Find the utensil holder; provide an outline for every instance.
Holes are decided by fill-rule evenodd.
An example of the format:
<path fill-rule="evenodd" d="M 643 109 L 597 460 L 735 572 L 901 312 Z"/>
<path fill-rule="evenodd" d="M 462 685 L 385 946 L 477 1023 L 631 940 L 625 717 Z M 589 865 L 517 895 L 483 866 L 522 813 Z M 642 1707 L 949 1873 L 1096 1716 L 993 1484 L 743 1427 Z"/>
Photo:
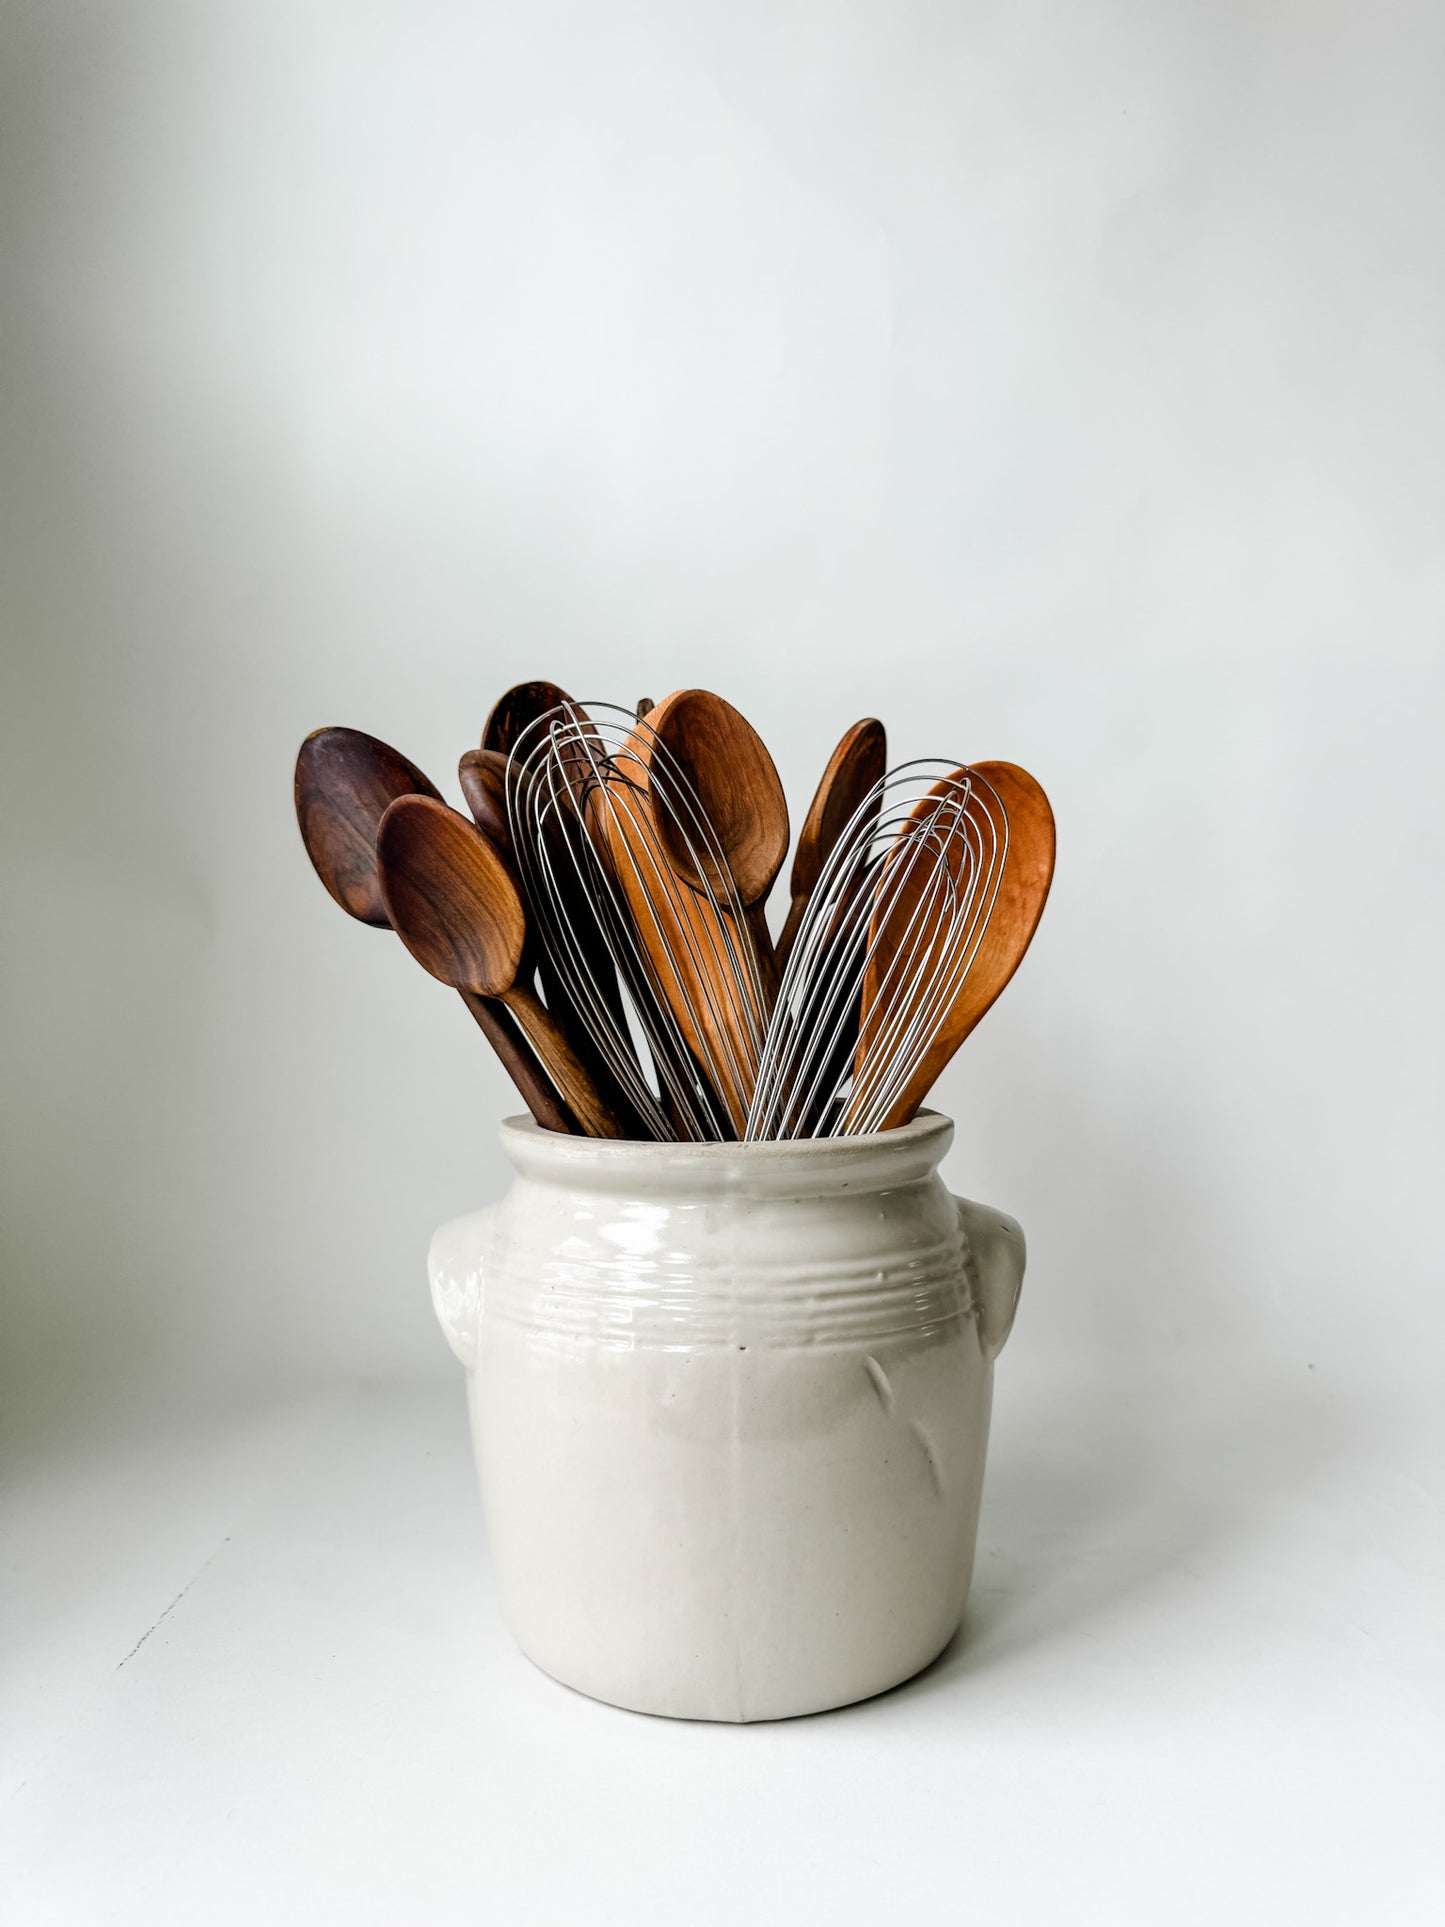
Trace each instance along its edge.
<path fill-rule="evenodd" d="M 745 1722 L 816 1712 L 876 1694 L 920 1671 L 948 1644 L 960 1622 L 970 1582 L 989 1421 L 993 1362 L 1011 1327 L 1024 1267 L 1023 1233 L 1010 1217 L 948 1194 L 936 1170 L 954 1135 L 950 1119 L 924 1111 L 910 1124 L 875 1136 L 745 1144 L 639 1143 L 561 1136 L 512 1118 L 500 1133 L 517 1178 L 500 1203 L 442 1226 L 428 1261 L 437 1316 L 467 1375 L 472 1431 L 499 1594 L 518 1644 L 541 1669 L 585 1694 L 630 1709 L 679 1717 Z"/>

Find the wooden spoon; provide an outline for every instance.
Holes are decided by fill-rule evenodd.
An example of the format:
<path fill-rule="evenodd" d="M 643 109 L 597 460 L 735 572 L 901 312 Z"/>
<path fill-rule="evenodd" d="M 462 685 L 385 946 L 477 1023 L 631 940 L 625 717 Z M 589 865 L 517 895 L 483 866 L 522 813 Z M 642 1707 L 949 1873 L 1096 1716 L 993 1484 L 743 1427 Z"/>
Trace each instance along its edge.
<path fill-rule="evenodd" d="M 438 799 L 440 793 L 418 767 L 382 741 L 357 730 L 332 727 L 315 730 L 305 739 L 297 756 L 294 786 L 296 812 L 306 850 L 319 877 L 336 902 L 353 918 L 376 927 L 388 927 L 389 919 L 382 899 L 375 852 L 376 833 L 387 806 L 399 796 L 416 793 Z"/>
<path fill-rule="evenodd" d="M 376 836 L 387 807 L 400 797 L 414 795 L 439 800 L 437 791 L 423 772 L 389 745 L 358 730 L 326 727 L 307 736 L 298 755 L 295 774 L 295 808 L 308 856 L 327 890 L 348 914 L 375 927 L 389 927 L 390 919 L 383 898 L 376 853 Z M 463 992 L 463 1000 L 495 1050 L 536 1122 L 559 1133 L 578 1130 L 502 1008 Z"/>
<path fill-rule="evenodd" d="M 1047 899 L 1055 862 L 1055 823 L 1045 792 L 1027 772 L 1007 762 L 990 762 L 962 768 L 916 807 L 911 820 L 922 825 L 946 783 L 973 774 L 973 801 L 989 818 L 998 847 L 1008 841 L 992 912 L 974 958 L 945 1017 L 878 1128 L 887 1129 L 912 1119 L 943 1068 L 1006 986 L 1028 948 Z M 948 962 L 945 950 L 953 927 L 947 917 L 934 914 L 924 893 L 932 866 L 927 857 L 915 863 L 905 824 L 896 848 L 909 869 L 902 888 L 891 897 L 884 922 L 870 928 L 870 964 L 864 982 L 862 1022 L 855 1068 L 861 1079 L 870 1047 L 884 1026 L 892 1036 L 906 1034 L 909 1021 Z M 890 965 L 901 951 L 919 959 L 904 973 L 890 973 Z M 945 853 L 951 871 L 962 872 L 962 834 L 957 832 L 958 848 Z"/>
<path fill-rule="evenodd" d="M 887 751 L 884 724 L 870 717 L 853 725 L 839 742 L 828 762 L 798 836 L 790 880 L 791 903 L 776 949 L 779 972 L 784 968 L 823 867 L 858 808 L 885 773 Z"/>
<path fill-rule="evenodd" d="M 626 1135 L 552 1015 L 517 978 L 528 933 L 524 908 L 509 867 L 479 829 L 439 800 L 413 794 L 395 800 L 383 817 L 376 845 L 383 897 L 392 924 L 414 956 L 431 974 L 467 993 L 494 998 L 504 1004 L 567 1104 L 589 1135 L 616 1138 Z"/>
<path fill-rule="evenodd" d="M 560 1024 L 613 1113 L 628 1125 L 628 1135 L 648 1135 L 633 1107 L 592 1038 L 589 1027 L 578 1012 L 564 975 L 530 923 L 528 951 L 518 981 L 528 988 L 533 964 L 540 977 L 547 1007 Z M 498 751 L 468 750 L 459 761 L 459 779 L 474 822 L 508 864 L 516 881 L 517 866 L 507 805 L 507 756 Z M 568 892 L 572 939 L 582 952 L 597 995 L 607 1003 L 621 1037 L 628 1034 L 615 966 L 580 880 L 573 889 L 574 875 L 570 864 L 561 861 L 552 870 L 554 886 Z"/>
<path fill-rule="evenodd" d="M 765 913 L 765 902 L 788 851 L 789 823 L 785 796 L 770 754 L 757 732 L 733 706 L 708 691 L 692 689 L 673 693 L 651 709 L 636 737 L 640 758 L 650 766 L 652 756 L 647 733 L 660 742 L 692 786 L 716 834 L 753 936 L 769 1006 L 778 986 L 777 963 Z M 659 829 L 680 874 L 695 885 L 699 884 L 684 842 L 666 816 L 659 815 Z"/>
<path fill-rule="evenodd" d="M 535 722 L 557 710 L 566 710 L 570 729 L 587 742 L 567 740 L 560 753 L 561 774 L 578 795 L 590 785 L 592 765 L 606 756 L 602 740 L 586 711 L 560 687 L 544 680 L 515 685 L 500 697 L 487 718 L 480 749 L 508 758 L 519 740 Z M 532 730 L 528 740 L 528 756 L 541 747 L 543 732 Z M 505 793 L 501 804 L 505 811 Z"/>
<path fill-rule="evenodd" d="M 458 769 L 459 782 L 474 821 L 499 851 L 510 859 L 513 853 L 506 795 L 507 754 L 483 748 L 466 751 L 460 759 Z"/>
<path fill-rule="evenodd" d="M 709 868 L 706 853 L 689 845 L 667 804 L 669 774 L 691 777 L 726 854 L 728 838 L 743 860 L 743 878 L 729 865 L 741 904 L 751 898 L 758 911 L 782 856 L 770 845 L 758 851 L 759 831 L 770 820 L 774 844 L 781 815 L 781 849 L 787 850 L 786 805 L 766 751 L 737 712 L 706 692 L 687 691 L 665 699 L 630 735 L 601 785 L 589 792 L 586 808 L 589 829 L 627 901 L 636 935 L 647 953 L 655 980 L 687 1046 L 741 1136 L 756 1080 L 759 1047 L 776 986 L 763 960 L 771 961 L 771 946 L 758 960 L 758 983 L 754 984 L 749 955 L 757 947 L 752 917 L 729 918 L 714 899 L 728 887 L 722 878 L 701 878 L 696 863 Z M 696 745 L 710 717 L 737 750 L 742 811 L 707 749 Z M 746 811 L 746 796 L 762 794 L 764 802 L 756 817 Z M 711 799 L 696 782 L 701 768 L 712 781 Z"/>
<path fill-rule="evenodd" d="M 481 748 L 509 754 L 518 738 L 529 725 L 552 710 L 571 703 L 572 699 L 558 686 L 546 681 L 530 681 L 513 686 L 500 697 L 489 714 L 483 733 Z"/>

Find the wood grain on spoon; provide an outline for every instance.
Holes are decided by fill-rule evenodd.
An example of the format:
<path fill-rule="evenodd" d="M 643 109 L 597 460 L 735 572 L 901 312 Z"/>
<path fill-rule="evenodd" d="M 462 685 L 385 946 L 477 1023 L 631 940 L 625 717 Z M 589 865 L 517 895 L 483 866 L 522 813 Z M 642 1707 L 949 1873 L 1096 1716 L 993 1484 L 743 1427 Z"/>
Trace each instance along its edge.
<path fill-rule="evenodd" d="M 512 855 L 512 839 L 506 799 L 507 755 L 499 751 L 475 748 L 464 753 L 460 759 L 458 769 L 459 782 L 474 822 L 486 833 L 497 848 L 510 859 Z"/>
<path fill-rule="evenodd" d="M 829 856 L 860 806 L 885 774 L 887 751 L 885 725 L 870 717 L 852 725 L 833 751 L 798 835 L 790 881 L 790 907 L 776 947 L 779 971 L 785 968 L 810 899 Z M 881 797 L 874 804 L 875 821 Z"/>
<path fill-rule="evenodd" d="M 548 732 L 532 727 L 548 717 L 561 731 L 560 739 L 554 739 L 560 774 L 578 797 L 590 786 L 592 768 L 606 756 L 603 741 L 586 709 L 559 686 L 545 680 L 516 684 L 499 698 L 489 715 L 483 733 L 481 751 L 510 758 L 524 737 L 522 756 L 528 762 L 542 748 Z"/>
<path fill-rule="evenodd" d="M 318 876 L 338 904 L 352 917 L 378 928 L 390 922 L 382 899 L 375 850 L 376 833 L 388 805 L 402 795 L 417 794 L 438 798 L 440 793 L 418 767 L 381 740 L 351 728 L 327 727 L 310 733 L 297 755 L 294 783 L 296 813 L 305 847 Z"/>
<path fill-rule="evenodd" d="M 569 1107 L 589 1135 L 616 1138 L 626 1133 L 554 1018 L 518 977 L 527 936 L 525 911 L 510 869 L 481 831 L 442 802 L 411 795 L 393 802 L 382 821 L 377 846 L 384 901 L 394 927 L 414 956 L 431 974 L 463 991 L 496 999 L 504 1004 Z"/>
<path fill-rule="evenodd" d="M 720 915 L 709 899 L 679 878 L 661 839 L 635 766 L 625 754 L 587 797 L 586 820 L 593 842 L 624 896 L 636 939 L 647 958 L 652 981 L 671 1014 L 685 1044 L 737 1134 L 742 1135 L 756 1079 L 765 1012 L 746 965 L 751 942 L 746 926 Z"/>
<path fill-rule="evenodd" d="M 714 895 L 734 894 L 745 905 L 748 891 L 758 906 L 782 859 L 776 848 L 777 813 L 782 813 L 782 850 L 787 849 L 786 809 L 780 786 L 765 798 L 772 826 L 766 847 L 759 850 L 759 823 L 745 801 L 727 795 L 711 767 L 713 796 L 704 796 L 697 781 L 698 762 L 710 767 L 706 751 L 696 753 L 695 729 L 725 704 L 701 691 L 666 698 L 632 733 L 587 801 L 587 824 L 628 904 L 636 936 L 647 954 L 655 982 L 688 1047 L 739 1135 L 744 1128 L 756 1078 L 761 1039 L 771 1007 L 772 979 L 757 951 L 751 918 L 724 915 Z M 689 787 L 710 818 L 727 862 L 728 838 L 741 857 L 742 876 L 729 864 L 732 880 L 700 874 L 714 866 L 703 851 L 679 829 L 675 814 Z M 673 725 L 666 733 L 654 727 L 659 717 Z"/>
<path fill-rule="evenodd" d="M 327 890 L 348 914 L 374 927 L 391 926 L 383 897 L 376 853 L 377 834 L 386 809 L 400 797 L 414 795 L 439 800 L 438 792 L 421 770 L 386 743 L 357 730 L 326 727 L 307 736 L 298 755 L 295 774 L 295 798 L 298 821 L 308 856 Z M 492 1046 L 535 1120 L 545 1128 L 570 1134 L 579 1130 L 505 1011 L 484 998 L 463 991 L 463 1001 Z"/>
<path fill-rule="evenodd" d="M 484 728 L 481 745 L 483 749 L 509 754 L 524 731 L 534 722 L 555 709 L 572 704 L 572 700 L 560 687 L 547 681 L 540 680 L 520 683 L 508 689 L 493 706 Z"/>
<path fill-rule="evenodd" d="M 877 1129 L 908 1123 L 922 1105 L 938 1075 L 1009 982 L 1030 944 L 1049 892 L 1055 862 L 1055 823 L 1045 792 L 1027 772 L 1009 763 L 990 761 L 958 770 L 948 782 L 972 776 L 972 805 L 983 812 L 1000 849 L 1007 844 L 991 914 L 971 964 L 938 1029 Z M 910 1018 L 948 960 L 942 953 L 954 929 L 929 893 L 935 870 L 925 829 L 911 847 L 906 824 L 895 847 L 901 860 L 910 867 L 883 920 L 870 928 L 871 959 L 865 978 L 857 1071 L 863 1077 L 869 1051 L 883 1030 L 894 1036 L 906 1034 Z M 964 874 L 962 833 L 957 832 L 945 859 L 955 880 Z M 916 807 L 912 821 L 923 827 L 943 785 Z M 895 968 L 900 956 L 908 959 L 905 971 Z"/>
<path fill-rule="evenodd" d="M 715 832 L 752 934 L 769 1007 L 778 986 L 777 962 L 765 912 L 766 899 L 788 853 L 789 823 L 785 796 L 773 761 L 760 736 L 735 707 L 708 691 L 691 689 L 673 693 L 651 709 L 638 736 L 646 753 L 646 732 L 650 731 L 691 786 Z M 685 841 L 664 816 L 659 827 L 680 874 L 695 884 L 697 880 Z"/>

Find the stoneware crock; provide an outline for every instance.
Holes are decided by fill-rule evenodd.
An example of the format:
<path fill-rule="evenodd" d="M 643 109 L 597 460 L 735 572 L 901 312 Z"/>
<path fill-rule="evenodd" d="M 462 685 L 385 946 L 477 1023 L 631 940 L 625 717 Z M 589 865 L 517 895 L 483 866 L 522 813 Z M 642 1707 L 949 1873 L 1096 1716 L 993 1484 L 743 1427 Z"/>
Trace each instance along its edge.
<path fill-rule="evenodd" d="M 519 1117 L 502 1125 L 502 1144 L 518 1176 L 501 1203 L 442 1226 L 429 1252 L 433 1300 L 446 1337 L 467 1369 L 472 1430 L 499 1592 L 517 1642 L 540 1668 L 584 1693 L 629 1709 L 689 1718 L 750 1722 L 821 1711 L 883 1691 L 928 1665 L 958 1628 L 970 1582 L 990 1410 L 992 1364 L 1011 1327 L 1025 1262 L 1022 1233 L 1012 1218 L 948 1194 L 936 1169 L 954 1134 L 946 1117 L 926 1112 L 905 1127 L 869 1137 L 742 1145 L 630 1143 L 554 1135 Z"/>

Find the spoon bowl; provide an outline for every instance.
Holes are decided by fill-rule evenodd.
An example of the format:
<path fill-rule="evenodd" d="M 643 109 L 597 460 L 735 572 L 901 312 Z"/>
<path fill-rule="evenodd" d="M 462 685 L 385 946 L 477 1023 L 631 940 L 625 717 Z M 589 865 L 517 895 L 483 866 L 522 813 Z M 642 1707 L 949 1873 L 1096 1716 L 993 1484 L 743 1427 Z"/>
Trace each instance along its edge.
<path fill-rule="evenodd" d="M 351 916 L 374 927 L 387 927 L 389 919 L 382 897 L 376 859 L 376 834 L 388 806 L 399 797 L 415 793 L 439 800 L 439 792 L 417 766 L 383 741 L 360 731 L 342 727 L 325 727 L 309 734 L 297 756 L 294 784 L 296 814 L 307 853 L 322 882 L 337 903 Z"/>
<path fill-rule="evenodd" d="M 463 753 L 458 766 L 459 782 L 474 822 L 487 836 L 497 850 L 510 858 L 512 851 L 512 838 L 507 806 L 507 754 L 495 750 L 473 749 Z"/>
<path fill-rule="evenodd" d="M 390 927 L 377 858 L 377 840 L 381 822 L 392 803 L 409 795 L 440 802 L 439 792 L 419 768 L 383 741 L 351 728 L 331 727 L 315 731 L 303 741 L 297 760 L 294 785 L 297 816 L 307 854 L 327 890 L 348 915 L 374 927 Z M 485 998 L 463 991 L 463 1001 L 493 1047 L 535 1120 L 546 1129 L 572 1134 L 577 1128 L 506 1012 Z"/>
<path fill-rule="evenodd" d="M 697 796 L 716 833 L 741 902 L 748 911 L 763 904 L 787 855 L 789 828 L 786 800 L 773 760 L 757 732 L 730 703 L 706 690 L 692 689 L 672 693 L 648 712 L 640 738 L 651 732 Z M 690 857 L 669 825 L 663 824 L 663 836 L 682 874 L 692 869 Z"/>
<path fill-rule="evenodd" d="M 383 899 L 393 925 L 412 954 L 433 976 L 468 994 L 497 1000 L 506 1008 L 571 1110 L 589 1135 L 619 1137 L 626 1134 L 557 1023 L 532 990 L 518 980 L 527 939 L 526 915 L 512 871 L 480 829 L 439 800 L 414 795 L 401 797 L 388 808 L 378 833 L 377 852 Z"/>
<path fill-rule="evenodd" d="M 545 680 L 522 682 L 508 689 L 493 706 L 484 728 L 481 749 L 509 754 L 522 734 L 532 723 L 553 710 L 571 704 L 572 700 L 560 687 Z"/>

